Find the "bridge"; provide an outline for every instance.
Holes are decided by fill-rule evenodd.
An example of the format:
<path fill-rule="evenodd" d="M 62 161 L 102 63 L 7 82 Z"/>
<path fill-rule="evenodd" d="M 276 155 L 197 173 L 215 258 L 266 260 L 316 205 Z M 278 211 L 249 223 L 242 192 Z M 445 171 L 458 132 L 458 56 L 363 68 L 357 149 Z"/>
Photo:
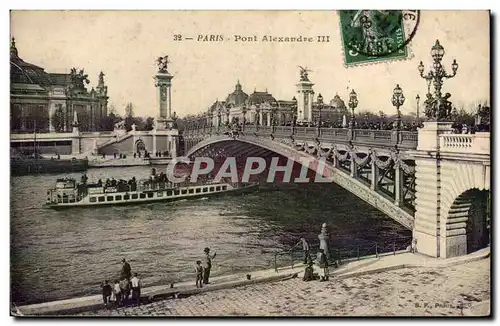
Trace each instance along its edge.
<path fill-rule="evenodd" d="M 415 132 L 396 130 L 375 130 L 344 128 L 323 128 L 313 127 L 244 125 L 236 137 L 227 127 L 208 125 L 184 130 L 185 155 L 192 158 L 200 156 L 219 157 L 262 157 L 267 159 L 281 155 L 302 165 L 305 160 L 315 161 L 324 160 L 326 170 L 332 181 L 384 213 L 413 232 L 414 241 L 419 252 L 430 256 L 447 258 L 467 254 L 489 245 L 490 185 L 490 133 L 453 134 L 450 122 L 424 122 L 424 127 Z"/>

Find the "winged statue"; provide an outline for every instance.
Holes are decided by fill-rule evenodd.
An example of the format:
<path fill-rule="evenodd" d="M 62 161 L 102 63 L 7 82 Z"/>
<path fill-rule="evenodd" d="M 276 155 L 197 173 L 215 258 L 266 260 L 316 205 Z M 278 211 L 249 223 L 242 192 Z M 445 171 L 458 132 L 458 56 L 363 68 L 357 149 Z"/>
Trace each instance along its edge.
<path fill-rule="evenodd" d="M 307 68 L 308 67 L 303 67 L 299 65 L 300 73 L 300 80 L 303 81 L 309 81 L 308 76 L 308 72 L 312 72 L 313 71 Z"/>
<path fill-rule="evenodd" d="M 170 62 L 168 58 L 168 55 L 165 56 L 161 57 L 160 57 L 156 60 L 158 67 L 158 72 L 163 73 L 168 73 L 167 69 Z"/>

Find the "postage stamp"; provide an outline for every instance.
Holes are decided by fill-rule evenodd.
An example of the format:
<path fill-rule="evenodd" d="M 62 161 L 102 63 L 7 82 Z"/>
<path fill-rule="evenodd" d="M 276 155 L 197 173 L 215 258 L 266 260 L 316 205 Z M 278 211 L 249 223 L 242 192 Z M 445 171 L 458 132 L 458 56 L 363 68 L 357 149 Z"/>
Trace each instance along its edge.
<path fill-rule="evenodd" d="M 348 66 L 392 60 L 398 60 L 410 58 L 411 51 L 408 46 L 416 32 L 420 18 L 420 11 L 412 10 L 347 10 L 343 11 L 339 11 L 340 21 L 340 28 L 345 65 Z"/>

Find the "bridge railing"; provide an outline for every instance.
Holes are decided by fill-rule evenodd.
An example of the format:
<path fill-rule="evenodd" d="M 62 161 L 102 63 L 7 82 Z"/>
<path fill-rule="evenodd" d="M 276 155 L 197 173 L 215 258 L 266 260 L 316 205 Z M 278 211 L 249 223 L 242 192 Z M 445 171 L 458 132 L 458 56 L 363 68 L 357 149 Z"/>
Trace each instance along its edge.
<path fill-rule="evenodd" d="M 324 128 L 296 126 L 256 126 L 246 125 L 243 134 L 254 134 L 265 136 L 273 135 L 276 137 L 292 137 L 298 140 L 309 140 L 313 141 L 317 138 L 323 141 L 328 141 L 347 142 L 352 141 L 356 143 L 366 143 L 372 145 L 378 144 L 392 147 L 396 145 L 406 148 L 416 149 L 418 142 L 418 132 L 414 131 L 380 130 L 359 129 L 339 128 Z M 201 136 L 200 130 L 186 130 L 184 133 L 185 136 Z M 219 133 L 223 132 L 227 129 L 222 128 Z"/>
<path fill-rule="evenodd" d="M 486 132 L 479 132 L 474 134 L 444 134 L 440 135 L 440 147 L 442 151 L 458 153 L 490 154 L 490 133 Z"/>

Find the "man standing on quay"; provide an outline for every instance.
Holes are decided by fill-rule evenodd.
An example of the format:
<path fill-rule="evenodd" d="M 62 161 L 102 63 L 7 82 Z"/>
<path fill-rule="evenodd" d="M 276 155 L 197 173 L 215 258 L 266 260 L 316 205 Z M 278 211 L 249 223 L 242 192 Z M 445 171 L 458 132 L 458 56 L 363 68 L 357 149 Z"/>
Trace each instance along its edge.
<path fill-rule="evenodd" d="M 204 250 L 205 256 L 204 272 L 203 277 L 203 283 L 205 284 L 209 284 L 209 280 L 210 272 L 212 264 L 211 261 L 216 257 L 216 253 L 213 254 L 213 256 L 210 256 L 210 250 L 207 246 Z"/>
<path fill-rule="evenodd" d="M 131 276 L 131 268 L 129 263 L 123 257 L 122 263 L 121 278 L 125 278 L 128 280 L 130 280 Z"/>

